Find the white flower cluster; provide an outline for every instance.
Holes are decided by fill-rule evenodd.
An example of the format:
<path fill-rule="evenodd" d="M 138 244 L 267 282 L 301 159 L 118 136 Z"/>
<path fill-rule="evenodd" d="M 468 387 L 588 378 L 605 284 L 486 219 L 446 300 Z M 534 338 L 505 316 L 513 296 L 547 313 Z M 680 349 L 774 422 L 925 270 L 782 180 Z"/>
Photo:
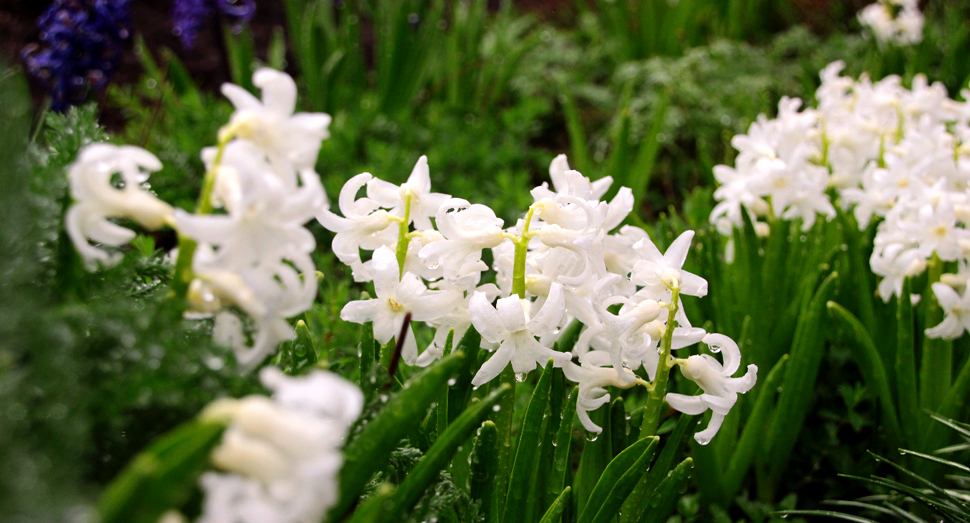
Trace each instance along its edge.
<path fill-rule="evenodd" d="M 329 115 L 295 113 L 297 86 L 287 74 L 264 68 L 254 74 L 253 83 L 262 90 L 262 101 L 238 86 L 227 84 L 221 90 L 236 108 L 230 122 L 220 131 L 219 146 L 205 149 L 201 155 L 208 169 L 199 208 L 195 214 L 173 209 L 143 188 L 148 173 L 162 168 L 159 160 L 142 148 L 101 144 L 87 146 L 69 172 L 72 198 L 76 201 L 67 214 L 66 227 L 76 247 L 90 265 L 114 263 L 121 257 L 90 244 L 89 239 L 108 246 L 119 246 L 131 240 L 135 233 L 106 219 L 128 218 L 151 230 L 166 225 L 176 228 L 187 259 L 185 275 L 177 262 L 175 278 L 186 278 L 191 317 L 216 316 L 215 338 L 232 347 L 243 368 L 258 365 L 280 342 L 295 337 L 286 319 L 310 308 L 317 291 L 316 271 L 310 254 L 315 248 L 315 239 L 303 226 L 329 203 L 314 166 L 321 141 L 328 137 Z M 240 310 L 256 325 L 252 344 L 247 343 L 242 320 L 228 308 Z M 121 187 L 111 178 L 120 173 Z"/>
<path fill-rule="evenodd" d="M 811 227 L 818 213 L 830 218 L 836 213 L 832 200 L 843 209 L 852 210 L 861 229 L 879 219 L 870 265 L 873 272 L 882 278 L 877 292 L 886 301 L 900 293 L 904 279 L 924 272 L 930 259 L 959 263 L 959 273 L 942 276 L 946 284 L 932 286 L 948 316 L 942 324 L 926 331 L 931 337 L 958 337 L 970 322 L 970 299 L 965 289 L 970 272 L 966 267 L 970 249 L 970 192 L 970 105 L 950 99 L 942 83 L 929 85 L 925 77 L 916 76 L 910 89 L 903 87 L 899 77 L 891 76 L 874 83 L 864 76 L 858 81 L 839 75 L 845 64 L 836 61 L 821 72 L 822 83 L 817 92 L 818 107 L 799 110 L 801 100 L 784 98 L 779 105 L 779 117 L 770 120 L 761 115 L 746 135 L 735 136 L 731 143 L 739 152 L 735 166 L 716 166 L 713 174 L 722 185 L 714 192 L 718 202 L 710 219 L 724 235 L 741 226 L 745 212 L 760 232 L 769 229 L 763 218 L 801 219 L 805 230 Z"/>
<path fill-rule="evenodd" d="M 662 254 L 642 229 L 620 225 L 634 206 L 631 190 L 622 187 L 611 202 L 601 200 L 613 181 L 607 178 L 593 182 L 568 166 L 565 156 L 559 156 L 550 164 L 551 188 L 545 183 L 531 192 L 535 200 L 524 217 L 508 229 L 489 207 L 431 191 L 427 160 L 422 156 L 406 183 L 396 186 L 363 173 L 347 181 L 338 199 L 342 217 L 325 210 L 317 219 L 335 234 L 333 250 L 342 262 L 352 267 L 355 280 L 373 281 L 377 298 L 347 303 L 340 315 L 345 320 L 360 323 L 372 322 L 375 338 L 384 344 L 399 334 L 406 314 L 437 329 L 433 343 L 420 355 L 411 330 L 404 334 L 402 357 L 410 365 L 427 365 L 441 356 L 449 331 L 458 339 L 472 326 L 483 336 L 483 346 L 495 352 L 472 379 L 475 387 L 496 378 L 510 363 L 518 378 L 551 360 L 579 385 L 578 415 L 588 430 L 600 431 L 587 414 L 610 400 L 605 386 L 628 388 L 645 382 L 633 372 L 640 369 L 652 380 L 660 363 L 662 339 L 674 350 L 704 341 L 714 347 L 728 347 L 724 368 L 712 357 L 664 362 L 682 364 L 687 377 L 696 381 L 706 394 L 693 398 L 668 395 L 671 405 L 686 412 L 715 411 L 710 429 L 697 439 L 707 443 L 738 396 L 753 387 L 757 369 L 752 365 L 744 379 L 732 379 L 741 357 L 734 342 L 692 326 L 679 304 L 679 294 L 705 296 L 708 282 L 682 269 L 694 232 L 686 232 Z M 573 319 L 585 325 L 571 353 L 554 350 L 554 343 Z M 483 274 L 490 269 L 482 259 L 484 250 L 490 249 L 496 284 L 481 284 Z M 369 260 L 363 261 L 359 251 L 373 251 Z"/>
<path fill-rule="evenodd" d="M 276 367 L 266 367 L 259 373 L 263 384 L 273 391 L 273 398 L 252 395 L 239 400 L 225 399 L 212 403 L 202 415 L 202 419 L 215 419 L 229 423 L 219 446 L 211 454 L 213 465 L 225 472 L 206 472 L 200 479 L 205 499 L 199 523 L 319 523 L 338 498 L 337 475 L 343 461 L 340 450 L 350 426 L 360 414 L 364 397 L 355 385 L 334 374 L 317 370 L 306 376 L 296 378 L 285 376 Z"/>
<path fill-rule="evenodd" d="M 910 46 L 921 42 L 924 23 L 924 17 L 919 8 L 919 0 L 879 0 L 860 11 L 857 16 L 860 24 L 871 32 L 880 46 L 884 46 L 891 43 L 900 46 Z"/>

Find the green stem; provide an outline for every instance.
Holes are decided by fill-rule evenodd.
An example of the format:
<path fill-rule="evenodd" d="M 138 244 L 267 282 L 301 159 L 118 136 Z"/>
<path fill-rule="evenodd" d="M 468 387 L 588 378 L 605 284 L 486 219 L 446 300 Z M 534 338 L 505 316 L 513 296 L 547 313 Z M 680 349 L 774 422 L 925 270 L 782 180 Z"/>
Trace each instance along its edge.
<path fill-rule="evenodd" d="M 412 194 L 410 189 L 406 189 L 404 213 L 403 219 L 399 223 L 399 235 L 396 250 L 396 256 L 399 267 L 399 278 L 403 276 L 405 262 L 410 241 L 409 232 L 410 214 L 411 208 Z"/>
<path fill-rule="evenodd" d="M 198 245 L 195 240 L 179 233 L 178 238 L 178 256 L 176 261 L 172 289 L 176 300 L 184 300 L 190 284 L 194 276 L 192 269 L 192 262 Z M 201 192 L 195 210 L 195 214 L 200 215 L 212 214 L 212 195 L 219 168 L 223 157 L 226 146 L 233 137 L 231 133 L 220 136 L 215 158 L 210 168 L 206 171 Z"/>
<path fill-rule="evenodd" d="M 670 369 L 670 359 L 673 333 L 676 326 L 675 317 L 679 309 L 679 299 L 680 287 L 672 288 L 672 296 L 668 308 L 668 319 L 661 343 L 659 361 L 655 378 L 650 390 L 644 413 L 640 434 L 640 438 L 654 436 L 657 430 L 666 392 Z"/>
<path fill-rule="evenodd" d="M 522 299 L 526 299 L 525 274 L 525 268 L 528 245 L 533 235 L 529 233 L 530 224 L 534 214 L 535 208 L 535 204 L 529 208 L 524 221 L 522 233 L 514 242 L 513 286 L 512 293 L 517 295 Z"/>

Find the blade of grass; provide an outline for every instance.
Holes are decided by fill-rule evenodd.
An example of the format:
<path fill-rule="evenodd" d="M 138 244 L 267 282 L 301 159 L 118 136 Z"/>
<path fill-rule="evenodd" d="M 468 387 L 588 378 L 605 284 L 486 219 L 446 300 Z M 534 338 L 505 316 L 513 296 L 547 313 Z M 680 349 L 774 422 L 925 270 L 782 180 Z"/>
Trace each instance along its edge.
<path fill-rule="evenodd" d="M 639 481 L 649 469 L 648 465 L 656 449 L 660 437 L 654 436 L 641 439 L 616 456 L 607 466 L 593 490 L 585 507 L 578 521 L 580 523 L 605 523 L 617 515 L 623 503 L 632 492 Z"/>

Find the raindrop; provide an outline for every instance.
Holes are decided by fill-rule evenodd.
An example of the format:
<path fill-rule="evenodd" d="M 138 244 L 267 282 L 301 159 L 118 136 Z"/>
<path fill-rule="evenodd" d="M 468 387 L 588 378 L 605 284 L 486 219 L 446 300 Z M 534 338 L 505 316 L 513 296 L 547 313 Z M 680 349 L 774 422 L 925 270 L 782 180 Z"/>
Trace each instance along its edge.
<path fill-rule="evenodd" d="M 447 384 L 449 387 L 454 386 L 457 382 L 457 380 L 453 378 L 447 381 Z"/>
<path fill-rule="evenodd" d="M 380 402 L 382 403 L 386 403 L 388 399 L 388 396 L 383 394 L 382 393 L 379 397 Z"/>
<path fill-rule="evenodd" d="M 595 442 L 598 438 L 599 437 L 599 433 L 591 432 L 587 432 L 586 436 L 586 440 L 590 442 Z"/>
<path fill-rule="evenodd" d="M 516 373 L 515 376 L 515 380 L 518 382 L 524 382 L 525 378 L 525 374 L 523 373 Z"/>
<path fill-rule="evenodd" d="M 146 87 L 149 89 L 153 89 L 157 86 L 157 82 L 153 79 L 148 79 L 146 82 Z"/>
<path fill-rule="evenodd" d="M 494 405 L 492 408 L 493 411 L 495 412 L 499 412 L 501 409 L 500 405 Z"/>

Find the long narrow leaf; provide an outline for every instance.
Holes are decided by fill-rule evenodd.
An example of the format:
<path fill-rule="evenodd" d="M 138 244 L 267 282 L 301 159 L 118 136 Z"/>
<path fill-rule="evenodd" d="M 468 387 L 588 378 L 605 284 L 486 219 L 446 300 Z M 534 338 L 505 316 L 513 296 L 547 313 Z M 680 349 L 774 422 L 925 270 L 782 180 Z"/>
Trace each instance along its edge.
<path fill-rule="evenodd" d="M 543 415 L 548 405 L 552 376 L 554 369 L 552 359 L 546 365 L 534 390 L 523 419 L 515 456 L 509 480 L 504 513 L 503 523 L 517 523 L 525 520 L 526 516 L 525 504 L 536 469 L 539 455 L 537 449 L 541 443 L 540 434 Z"/>
<path fill-rule="evenodd" d="M 403 521 L 407 511 L 411 509 L 444 466 L 448 463 L 457 447 L 464 443 L 478 424 L 490 413 L 492 408 L 504 394 L 509 392 L 510 386 L 504 385 L 497 388 L 482 401 L 471 406 L 442 433 L 435 443 L 405 478 L 392 497 L 391 505 L 384 513 L 385 521 Z"/>
<path fill-rule="evenodd" d="M 648 509 L 640 518 L 640 523 L 661 523 L 667 521 L 689 480 L 693 466 L 693 458 L 687 458 L 672 470 L 658 487 L 651 498 Z"/>
<path fill-rule="evenodd" d="M 829 301 L 827 305 L 829 317 L 841 323 L 847 330 L 850 341 L 849 345 L 853 352 L 860 370 L 868 387 L 876 393 L 880 403 L 883 420 L 888 430 L 890 440 L 897 445 L 901 443 L 902 439 L 894 401 L 880 353 L 876 347 L 862 323 L 849 311 L 837 303 Z"/>
<path fill-rule="evenodd" d="M 654 436 L 639 440 L 618 455 L 612 460 L 604 471 L 591 494 L 584 510 L 579 519 L 579 523 L 606 523 L 618 514 L 622 505 L 641 478 L 647 472 L 649 463 L 656 449 L 660 437 Z"/>
<path fill-rule="evenodd" d="M 379 414 L 363 428 L 360 434 L 345 447 L 344 455 L 345 461 L 339 476 L 340 498 L 329 514 L 330 520 L 339 520 L 353 504 L 375 471 L 385 466 L 388 458 L 403 437 L 418 427 L 430 405 L 461 366 L 465 357 L 463 352 L 455 352 L 432 366 L 411 380 L 407 386 L 387 402 Z"/>
<path fill-rule="evenodd" d="M 539 521 L 539 523 L 554 523 L 558 522 L 569 500 L 571 489 L 570 487 L 565 487 L 561 494 L 557 497 Z"/>

